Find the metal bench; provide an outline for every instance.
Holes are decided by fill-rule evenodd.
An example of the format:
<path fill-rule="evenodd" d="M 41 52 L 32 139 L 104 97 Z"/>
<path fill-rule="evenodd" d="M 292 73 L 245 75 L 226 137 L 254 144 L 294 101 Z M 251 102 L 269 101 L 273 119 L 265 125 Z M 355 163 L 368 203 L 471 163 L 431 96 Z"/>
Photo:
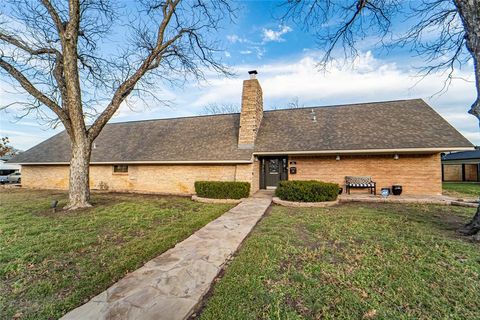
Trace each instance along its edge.
<path fill-rule="evenodd" d="M 372 177 L 368 176 L 346 176 L 345 179 L 346 192 L 350 195 L 350 189 L 355 188 L 368 188 L 370 191 L 370 193 L 376 195 L 376 184 L 373 180 L 372 182 Z"/>

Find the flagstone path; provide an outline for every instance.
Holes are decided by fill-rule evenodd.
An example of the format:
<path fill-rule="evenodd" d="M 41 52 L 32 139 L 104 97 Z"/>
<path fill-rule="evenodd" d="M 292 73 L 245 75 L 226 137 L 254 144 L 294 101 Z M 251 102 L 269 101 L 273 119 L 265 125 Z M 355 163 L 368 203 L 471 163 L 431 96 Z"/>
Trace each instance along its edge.
<path fill-rule="evenodd" d="M 201 301 L 225 263 L 234 253 L 271 204 L 271 195 L 263 195 L 259 197 L 248 198 L 174 247 L 148 262 L 141 268 L 131 273 L 85 304 L 71 311 L 61 318 L 65 320 L 112 319 L 159 319 L 186 319 L 194 312 L 195 308 Z"/>

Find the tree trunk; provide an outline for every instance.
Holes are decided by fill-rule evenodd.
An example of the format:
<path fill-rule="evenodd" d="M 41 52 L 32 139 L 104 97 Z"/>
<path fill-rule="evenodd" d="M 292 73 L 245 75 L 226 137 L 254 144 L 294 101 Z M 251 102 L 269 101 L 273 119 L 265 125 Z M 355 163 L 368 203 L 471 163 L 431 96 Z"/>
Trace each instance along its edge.
<path fill-rule="evenodd" d="M 475 101 L 471 106 L 469 113 L 475 116 L 480 120 L 480 6 L 478 0 L 453 0 L 459 12 L 465 31 L 466 46 L 473 59 L 477 96 Z M 460 232 L 466 235 L 473 235 L 477 234 L 477 239 L 480 234 L 480 206 L 477 210 L 475 215 L 470 222 L 463 227 Z"/>
<path fill-rule="evenodd" d="M 470 235 L 474 235 L 480 232 L 480 205 L 477 209 L 477 210 L 475 215 L 470 222 L 463 227 L 460 231 L 462 234 L 470 236 Z"/>
<path fill-rule="evenodd" d="M 82 208 L 91 207 L 90 200 L 89 173 L 89 167 L 91 152 L 91 143 L 89 143 L 87 139 L 82 139 L 82 141 L 73 143 L 71 148 L 72 154 L 70 164 L 69 194 L 69 202 L 65 209 L 72 210 Z"/>

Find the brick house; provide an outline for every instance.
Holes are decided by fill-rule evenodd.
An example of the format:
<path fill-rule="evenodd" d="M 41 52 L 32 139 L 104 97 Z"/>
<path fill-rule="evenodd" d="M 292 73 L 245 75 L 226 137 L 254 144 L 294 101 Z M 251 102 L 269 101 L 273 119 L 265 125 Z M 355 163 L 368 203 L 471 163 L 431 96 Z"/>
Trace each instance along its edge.
<path fill-rule="evenodd" d="M 279 180 L 298 180 L 313 179 L 343 184 L 346 175 L 371 175 L 379 188 L 401 184 L 405 194 L 440 194 L 442 177 L 440 153 L 453 150 L 471 150 L 473 145 L 421 99 L 264 111 L 261 85 L 255 76 L 256 72 L 250 72 L 252 78 L 243 82 L 242 113 L 127 122 L 108 124 L 94 142 L 90 167 L 91 187 L 95 189 L 182 194 L 194 193 L 194 182 L 200 180 L 247 181 L 251 183 L 253 192 L 261 188 L 275 187 Z M 68 188 L 68 165 L 70 154 L 70 143 L 66 133 L 62 132 L 16 157 L 13 161 L 22 165 L 22 184 L 28 188 Z"/>
<path fill-rule="evenodd" d="M 452 182 L 480 182 L 480 150 L 476 150 L 470 151 L 456 152 L 443 155 L 442 160 L 442 175 L 443 181 Z"/>

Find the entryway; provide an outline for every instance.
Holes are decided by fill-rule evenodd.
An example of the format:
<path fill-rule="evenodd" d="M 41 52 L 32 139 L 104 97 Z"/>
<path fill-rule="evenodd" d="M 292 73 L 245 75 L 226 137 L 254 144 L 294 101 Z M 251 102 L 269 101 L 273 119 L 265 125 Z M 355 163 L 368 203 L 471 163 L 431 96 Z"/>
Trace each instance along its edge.
<path fill-rule="evenodd" d="M 275 189 L 280 181 L 288 179 L 288 157 L 263 157 L 259 159 L 261 163 L 260 168 L 260 189 Z"/>

